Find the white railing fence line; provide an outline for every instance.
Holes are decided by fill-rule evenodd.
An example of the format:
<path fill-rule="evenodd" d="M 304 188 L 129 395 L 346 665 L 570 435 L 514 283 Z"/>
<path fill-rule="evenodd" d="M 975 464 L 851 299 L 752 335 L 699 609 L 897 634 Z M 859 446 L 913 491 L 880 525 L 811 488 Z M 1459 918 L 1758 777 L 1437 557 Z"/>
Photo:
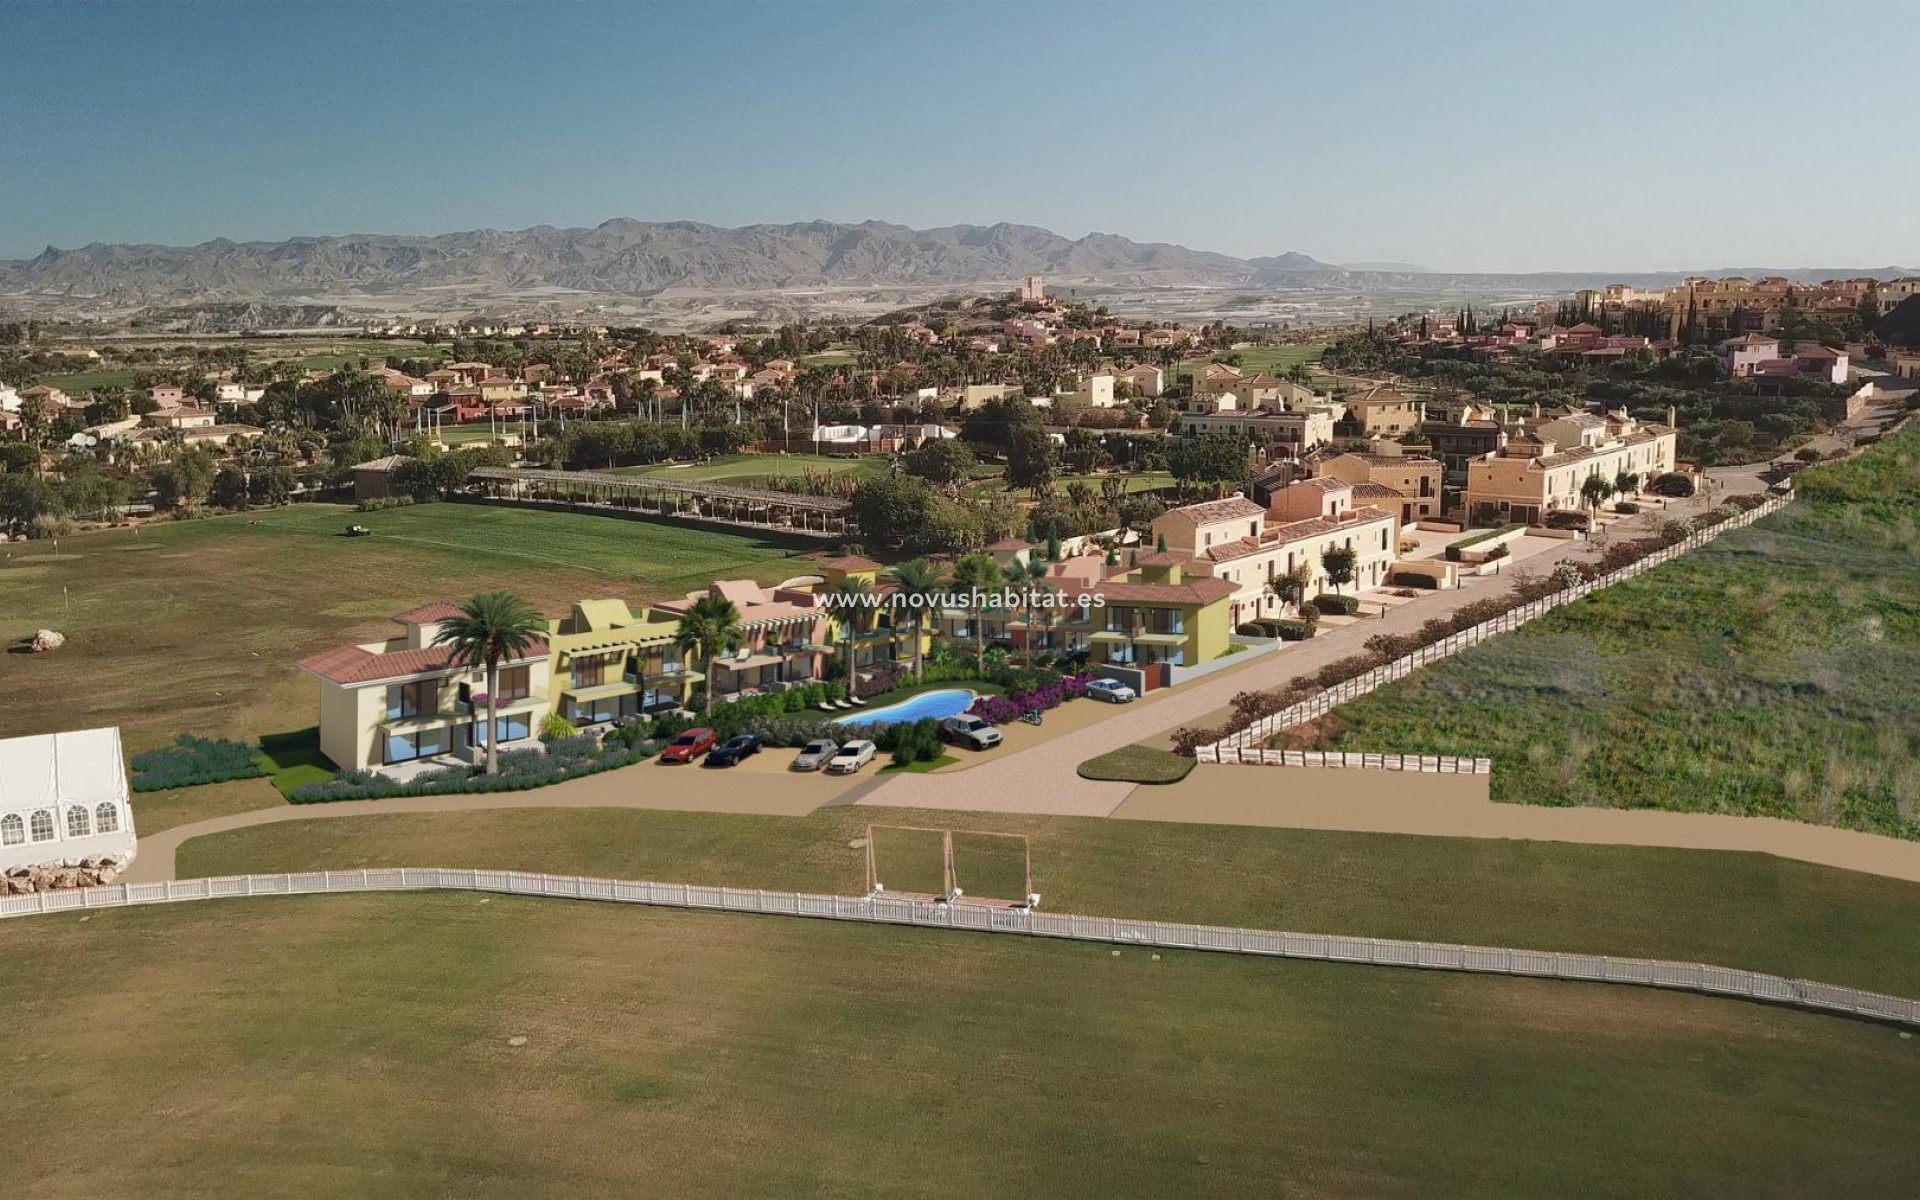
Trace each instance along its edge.
<path fill-rule="evenodd" d="M 1370 693 L 1387 684 L 1499 634 L 1509 632 L 1557 608 L 1634 577 L 1712 542 L 1724 531 L 1745 527 L 1788 506 L 1792 495 L 1770 498 L 1755 508 L 1688 535 L 1685 539 L 1628 565 L 1552 595 L 1519 606 L 1498 617 L 1470 627 L 1293 704 L 1211 744 L 1196 747 L 1196 760 L 1211 763 L 1277 765 L 1263 759 L 1235 753 L 1241 747 L 1255 747 L 1280 732 L 1319 719 L 1335 708 Z"/>
<path fill-rule="evenodd" d="M 318 894 L 455 890 L 838 920 L 1089 941 L 1129 946 L 1200 950 L 1271 957 L 1576 980 L 1655 987 L 1740 998 L 1920 1027 L 1920 1000 L 1706 964 L 1323 934 L 1307 934 L 927 902 L 898 898 L 815 894 L 475 869 L 377 868 L 358 870 L 231 876 L 148 883 L 128 883 L 0 897 L 0 918 L 227 898 Z"/>

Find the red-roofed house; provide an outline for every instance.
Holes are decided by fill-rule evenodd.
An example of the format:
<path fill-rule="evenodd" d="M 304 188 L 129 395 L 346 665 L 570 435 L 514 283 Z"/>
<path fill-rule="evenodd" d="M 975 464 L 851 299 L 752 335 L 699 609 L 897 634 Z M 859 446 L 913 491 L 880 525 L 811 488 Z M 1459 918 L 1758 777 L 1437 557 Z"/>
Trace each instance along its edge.
<path fill-rule="evenodd" d="M 376 769 L 425 761 L 478 762 L 485 758 L 486 672 L 455 663 L 450 648 L 434 643 L 443 622 L 457 613 L 453 605 L 437 602 L 395 616 L 403 633 L 386 641 L 346 646 L 309 656 L 299 666 L 320 681 L 320 735 L 322 751 L 341 768 Z M 544 640 L 499 667 L 496 698 L 496 732 L 502 750 L 535 744 L 541 723 L 550 711 L 548 645 Z"/>

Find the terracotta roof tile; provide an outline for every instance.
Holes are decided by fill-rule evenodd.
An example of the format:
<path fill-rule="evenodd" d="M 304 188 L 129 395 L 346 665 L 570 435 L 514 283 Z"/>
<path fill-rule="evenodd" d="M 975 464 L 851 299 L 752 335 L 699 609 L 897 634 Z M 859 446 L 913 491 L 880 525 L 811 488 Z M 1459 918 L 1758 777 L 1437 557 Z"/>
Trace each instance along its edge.
<path fill-rule="evenodd" d="M 446 620 L 461 615 L 462 610 L 455 604 L 444 600 L 431 602 L 416 608 L 394 615 L 392 620 L 404 624 L 422 624 Z"/>
<path fill-rule="evenodd" d="M 302 669 L 338 684 L 355 685 L 436 673 L 457 669 L 450 646 L 434 646 L 381 653 L 354 646 L 347 646 L 319 653 L 302 660 L 299 665 Z M 544 659 L 547 655 L 547 642 L 540 640 L 532 644 L 527 654 L 508 660 L 507 664 L 522 664 Z"/>
<path fill-rule="evenodd" d="M 1170 510 L 1167 515 L 1179 515 L 1197 524 L 1240 518 L 1248 518 L 1263 515 L 1265 511 L 1262 507 L 1243 496 L 1235 496 L 1224 499 L 1184 506 Z"/>

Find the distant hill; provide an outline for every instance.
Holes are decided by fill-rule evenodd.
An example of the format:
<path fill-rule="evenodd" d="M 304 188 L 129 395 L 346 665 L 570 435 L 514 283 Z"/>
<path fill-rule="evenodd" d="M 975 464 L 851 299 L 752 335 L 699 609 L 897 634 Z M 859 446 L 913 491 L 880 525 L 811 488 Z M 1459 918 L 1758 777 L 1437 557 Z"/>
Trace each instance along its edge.
<path fill-rule="evenodd" d="M 1007 224 L 917 229 L 875 221 L 852 225 L 824 222 L 729 229 L 689 222 L 651 223 L 616 218 L 591 229 L 534 228 L 510 232 L 488 230 L 433 236 L 362 235 L 297 238 L 281 243 L 214 241 L 191 247 L 93 244 L 76 250 L 49 249 L 32 259 L 0 262 L 0 291 L 144 303 L 180 303 L 312 295 L 348 291 L 364 295 L 447 286 L 481 289 L 501 296 L 543 288 L 613 296 L 648 296 L 669 289 L 743 290 L 850 285 L 958 287 L 1010 283 L 1028 274 L 1127 285 L 1245 285 L 1258 282 L 1259 269 L 1237 258 L 1099 233 L 1073 240 L 1037 227 Z"/>
<path fill-rule="evenodd" d="M 1398 274 L 1424 274 L 1431 273 L 1430 268 L 1413 264 L 1394 262 L 1343 263 L 1341 269 L 1359 272 L 1376 272 Z"/>
<path fill-rule="evenodd" d="M 1246 261 L 1265 274 L 1276 275 L 1307 273 L 1336 272 L 1344 269 L 1338 266 L 1322 262 L 1298 251 L 1289 251 L 1280 255 L 1253 258 Z"/>

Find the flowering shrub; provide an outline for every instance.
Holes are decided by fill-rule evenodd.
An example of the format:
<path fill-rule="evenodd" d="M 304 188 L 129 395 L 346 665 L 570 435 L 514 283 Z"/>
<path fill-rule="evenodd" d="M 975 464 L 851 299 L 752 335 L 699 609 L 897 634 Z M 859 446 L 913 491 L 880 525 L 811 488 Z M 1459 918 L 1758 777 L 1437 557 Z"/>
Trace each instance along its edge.
<path fill-rule="evenodd" d="M 1052 709 L 1069 700 L 1084 696 L 1087 684 L 1096 677 L 1089 672 L 1062 676 L 1057 682 L 1042 683 L 1032 690 L 1003 696 L 979 696 L 967 712 L 996 725 L 1008 724 L 1030 713 Z"/>

